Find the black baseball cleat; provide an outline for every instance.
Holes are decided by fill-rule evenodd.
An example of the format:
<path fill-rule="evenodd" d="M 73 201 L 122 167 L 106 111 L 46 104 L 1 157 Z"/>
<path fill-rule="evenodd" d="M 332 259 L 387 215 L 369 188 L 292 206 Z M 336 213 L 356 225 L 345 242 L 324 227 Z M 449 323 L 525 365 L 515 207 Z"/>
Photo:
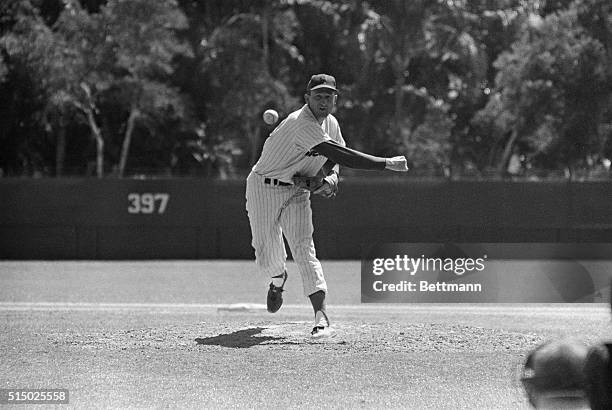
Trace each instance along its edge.
<path fill-rule="evenodd" d="M 315 325 L 311 332 L 312 338 L 319 338 L 330 337 L 334 336 L 333 330 L 330 326 L 331 324 L 328 317 L 324 311 L 317 311 L 315 315 Z"/>
<path fill-rule="evenodd" d="M 334 336 L 333 329 L 328 326 L 316 326 L 312 329 L 311 333 L 311 337 L 315 339 L 321 338 L 332 337 Z"/>
<path fill-rule="evenodd" d="M 275 278 L 283 278 L 283 282 L 279 288 L 272 283 L 271 282 L 267 295 L 267 308 L 268 312 L 273 313 L 277 312 L 281 307 L 283 302 L 282 293 L 284 291 L 283 287 L 287 279 L 288 275 L 286 271 L 282 274 L 274 277 Z"/>

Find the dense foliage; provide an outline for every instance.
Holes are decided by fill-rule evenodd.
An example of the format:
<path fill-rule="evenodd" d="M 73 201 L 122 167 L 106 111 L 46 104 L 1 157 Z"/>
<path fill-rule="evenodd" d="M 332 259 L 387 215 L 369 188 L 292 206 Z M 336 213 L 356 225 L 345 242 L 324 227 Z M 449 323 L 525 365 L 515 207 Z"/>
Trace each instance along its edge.
<path fill-rule="evenodd" d="M 311 74 L 325 72 L 336 76 L 341 90 L 337 112 L 348 145 L 376 155 L 406 154 L 415 175 L 451 176 L 558 175 L 608 177 L 612 152 L 612 6 L 608 0 L 369 0 L 23 0 L 14 0 L 0 5 L 0 172 L 6 176 L 38 175 L 45 176 L 78 175 L 116 176 L 151 175 L 192 175 L 229 177 L 245 173 L 257 158 L 269 129 L 260 119 L 265 108 L 276 108 L 282 117 L 302 104 L 305 85 Z"/>

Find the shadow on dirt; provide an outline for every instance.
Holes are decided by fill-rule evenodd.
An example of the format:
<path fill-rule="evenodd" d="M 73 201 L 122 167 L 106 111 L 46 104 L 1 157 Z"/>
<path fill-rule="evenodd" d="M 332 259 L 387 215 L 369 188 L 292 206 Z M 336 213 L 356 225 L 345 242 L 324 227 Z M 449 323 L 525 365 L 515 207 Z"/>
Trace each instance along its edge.
<path fill-rule="evenodd" d="M 234 348 L 248 348 L 267 342 L 277 342 L 274 344 L 287 344 L 282 337 L 266 336 L 255 336 L 261 333 L 264 328 L 259 327 L 255 328 L 252 328 L 240 330 L 230 333 L 206 338 L 196 338 L 195 341 L 200 345 L 210 345 Z"/>

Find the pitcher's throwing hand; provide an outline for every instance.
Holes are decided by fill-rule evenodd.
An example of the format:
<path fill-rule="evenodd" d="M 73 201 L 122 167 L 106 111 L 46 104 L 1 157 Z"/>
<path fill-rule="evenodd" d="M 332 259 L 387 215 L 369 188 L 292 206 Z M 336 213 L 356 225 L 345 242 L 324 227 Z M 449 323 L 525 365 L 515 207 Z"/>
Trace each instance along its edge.
<path fill-rule="evenodd" d="M 395 156 L 397 157 L 387 158 L 386 160 L 386 164 L 385 168 L 392 171 L 404 172 L 408 171 L 407 161 L 405 157 L 406 156 Z"/>

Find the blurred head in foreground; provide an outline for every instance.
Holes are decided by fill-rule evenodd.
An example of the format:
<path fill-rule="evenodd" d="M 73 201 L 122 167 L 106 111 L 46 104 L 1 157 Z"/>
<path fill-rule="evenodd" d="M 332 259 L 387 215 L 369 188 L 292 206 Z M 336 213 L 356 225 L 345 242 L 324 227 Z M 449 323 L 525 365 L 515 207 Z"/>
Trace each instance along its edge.
<path fill-rule="evenodd" d="M 607 343 L 594 346 L 590 349 L 586 361 L 584 371 L 586 379 L 586 391 L 592 410 L 603 410 L 612 408 L 612 368 L 610 360 L 610 353 L 612 349 L 612 344 Z"/>
<path fill-rule="evenodd" d="M 586 381 L 586 391 L 592 410 L 599 410 L 612 409 L 612 342 L 598 344 L 590 348 L 586 360 L 584 370 Z M 610 287 L 609 302 L 612 310 L 612 281 Z"/>
<path fill-rule="evenodd" d="M 590 409 L 586 395 L 584 367 L 589 348 L 585 344 L 579 341 L 566 339 L 557 341 L 549 341 L 539 346 L 529 354 L 523 368 L 521 380 L 527 394 L 529 401 L 534 408 L 541 409 Z"/>

